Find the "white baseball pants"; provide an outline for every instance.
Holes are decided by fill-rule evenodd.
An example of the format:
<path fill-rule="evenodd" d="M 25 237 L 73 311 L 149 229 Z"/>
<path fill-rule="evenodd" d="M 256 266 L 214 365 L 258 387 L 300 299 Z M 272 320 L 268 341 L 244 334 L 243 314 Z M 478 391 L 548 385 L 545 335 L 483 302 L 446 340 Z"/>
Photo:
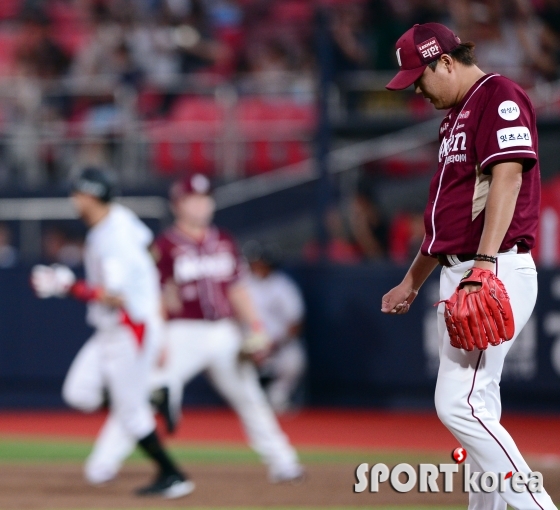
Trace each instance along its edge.
<path fill-rule="evenodd" d="M 468 352 L 451 346 L 443 315 L 444 304 L 438 306 L 438 329 L 440 344 L 440 364 L 435 395 L 436 410 L 440 419 L 467 451 L 467 461 L 471 463 L 471 471 L 500 473 L 521 472 L 528 474 L 531 470 L 520 453 L 513 439 L 500 423 L 501 411 L 500 391 L 499 387 L 504 360 L 515 339 L 530 317 L 537 298 L 537 275 L 531 254 L 518 254 L 513 250 L 499 255 L 496 267 L 497 276 L 504 284 L 510 298 L 514 316 L 515 334 L 513 339 L 498 346 L 490 346 L 484 351 L 476 350 Z M 514 492 L 509 483 L 506 492 L 469 493 L 469 510 L 506 510 L 507 504 L 518 510 L 557 510 L 548 493 Z M 440 281 L 440 299 L 448 299 L 453 294 L 465 271 L 473 267 L 473 261 L 468 261 L 442 270 Z"/>
<path fill-rule="evenodd" d="M 201 371 L 206 370 L 211 382 L 217 390 L 235 410 L 242 422 L 251 447 L 257 452 L 268 467 L 270 477 L 289 475 L 300 470 L 296 453 L 281 429 L 273 413 L 259 384 L 256 370 L 250 362 L 240 362 L 238 358 L 242 337 L 239 327 L 233 320 L 225 319 L 213 322 L 198 320 L 172 320 L 167 323 L 167 362 L 164 372 L 156 375 L 158 383 L 164 382 L 169 386 L 171 403 L 176 409 L 181 406 L 183 387 Z"/>
<path fill-rule="evenodd" d="M 110 413 L 97 438 L 93 449 L 85 464 L 85 477 L 92 484 L 103 483 L 115 477 L 125 459 L 134 449 L 138 440 L 150 434 L 155 428 L 155 421 L 149 402 L 149 376 L 154 360 L 156 343 L 161 332 L 161 325 L 159 321 L 147 324 L 142 347 L 140 347 L 128 327 L 120 325 L 108 330 L 97 330 L 79 351 L 70 368 L 63 386 L 63 397 L 67 404 L 84 412 L 93 412 L 103 404 L 103 390 L 107 388 L 110 401 Z"/>

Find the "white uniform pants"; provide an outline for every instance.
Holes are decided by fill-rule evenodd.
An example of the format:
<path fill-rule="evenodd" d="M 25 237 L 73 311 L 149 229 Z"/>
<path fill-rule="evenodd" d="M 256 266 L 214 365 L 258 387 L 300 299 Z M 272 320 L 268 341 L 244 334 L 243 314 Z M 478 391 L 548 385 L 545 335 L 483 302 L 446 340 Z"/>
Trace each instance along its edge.
<path fill-rule="evenodd" d="M 156 322 L 147 325 L 142 348 L 138 345 L 137 341 L 128 327 L 119 325 L 109 330 L 98 330 L 82 347 L 75 358 L 66 377 L 63 387 L 63 399 L 71 406 L 84 412 L 93 412 L 103 404 L 103 389 L 108 391 L 110 403 L 110 413 L 97 438 L 93 450 L 87 460 L 85 468 L 85 476 L 90 483 L 99 484 L 114 478 L 118 472 L 124 460 L 134 449 L 138 440 L 143 438 L 155 430 L 155 420 L 148 400 L 149 392 L 149 374 L 153 365 L 157 335 L 161 335 L 161 325 Z"/>
<path fill-rule="evenodd" d="M 281 430 L 259 384 L 257 372 L 251 363 L 238 361 L 238 356 L 242 338 L 239 326 L 232 320 L 226 319 L 214 322 L 198 320 L 173 320 L 168 322 L 167 335 L 168 354 L 165 372 L 158 377 L 159 381 L 165 381 L 169 387 L 172 403 L 176 408 L 181 406 L 183 387 L 200 372 L 206 369 L 211 382 L 217 390 L 235 410 L 242 422 L 251 447 L 260 455 L 264 463 L 268 465 L 270 475 L 290 474 L 298 464 L 296 453 Z"/>
<path fill-rule="evenodd" d="M 515 339 L 529 319 L 535 305 L 537 294 L 537 276 L 534 263 L 530 254 L 517 254 L 513 251 L 498 255 L 497 275 L 504 284 L 509 295 L 514 315 L 515 329 L 514 339 L 497 346 L 490 346 L 484 351 L 476 350 L 469 352 L 452 347 L 445 325 L 443 313 L 444 304 L 438 306 L 438 328 L 440 343 L 440 364 L 435 395 L 435 403 L 439 418 L 467 451 L 467 461 L 471 463 L 471 471 L 500 473 L 521 472 L 528 474 L 531 470 L 523 458 L 512 438 L 500 423 L 501 410 L 500 391 L 499 387 L 504 360 Z M 469 493 L 469 510 L 506 510 L 506 503 L 518 510 L 556 510 L 555 506 L 547 493 L 514 492 L 509 484 L 505 486 L 510 488 L 501 496 L 498 492 L 484 493 Z M 440 283 L 440 299 L 447 299 L 452 295 L 466 270 L 472 267 L 473 261 L 442 269 Z"/>

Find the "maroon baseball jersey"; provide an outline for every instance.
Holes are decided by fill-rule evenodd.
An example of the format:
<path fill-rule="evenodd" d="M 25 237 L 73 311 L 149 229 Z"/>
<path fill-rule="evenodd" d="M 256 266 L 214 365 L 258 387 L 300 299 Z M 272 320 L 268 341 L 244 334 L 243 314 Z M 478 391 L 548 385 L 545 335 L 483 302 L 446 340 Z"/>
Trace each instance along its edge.
<path fill-rule="evenodd" d="M 461 101 L 448 112 L 440 127 L 440 144 L 438 169 L 430 184 L 429 199 L 424 218 L 426 234 L 421 250 L 424 255 L 477 253 L 484 224 L 485 208 L 491 177 L 491 166 L 499 161 L 523 159 L 522 183 L 511 224 L 500 247 L 501 251 L 510 249 L 517 244 L 527 249 L 533 248 L 537 228 L 540 198 L 540 173 L 537 159 L 538 149 L 535 112 L 530 100 L 522 88 L 510 80 L 497 74 L 488 74 L 474 84 Z"/>
<path fill-rule="evenodd" d="M 169 319 L 178 319 L 216 320 L 233 316 L 233 312 L 228 296 L 228 287 L 239 280 L 245 271 L 245 266 L 234 241 L 229 235 L 215 227 L 210 227 L 202 241 L 198 242 L 184 233 L 176 226 L 172 226 L 161 234 L 154 243 L 152 250 L 158 269 L 166 303 L 175 302 L 166 306 Z M 171 287 L 175 292 L 174 299 L 166 299 Z"/>

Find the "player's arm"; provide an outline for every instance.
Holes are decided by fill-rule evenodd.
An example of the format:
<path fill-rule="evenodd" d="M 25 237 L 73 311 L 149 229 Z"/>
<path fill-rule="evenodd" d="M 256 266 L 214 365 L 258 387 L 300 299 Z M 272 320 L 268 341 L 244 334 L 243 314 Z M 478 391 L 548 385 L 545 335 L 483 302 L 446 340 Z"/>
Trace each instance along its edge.
<path fill-rule="evenodd" d="M 270 338 L 266 332 L 254 305 L 252 299 L 246 286 L 242 280 L 238 280 L 230 285 L 228 289 L 228 297 L 235 313 L 239 321 L 248 328 L 248 332 L 244 339 L 241 349 L 242 356 L 251 359 L 258 364 L 262 362 L 269 354 L 272 346 Z"/>
<path fill-rule="evenodd" d="M 382 313 L 403 314 L 408 312 L 410 306 L 416 297 L 420 288 L 438 264 L 437 259 L 424 255 L 419 251 L 411 265 L 402 282 L 382 297 Z"/>
<path fill-rule="evenodd" d="M 238 320 L 246 326 L 252 331 L 262 331 L 262 324 L 256 310 L 251 297 L 247 288 L 243 281 L 239 280 L 238 281 L 230 285 L 228 289 L 228 297 Z"/>
<path fill-rule="evenodd" d="M 123 300 L 119 295 L 108 292 L 103 287 L 95 287 L 88 285 L 85 280 L 76 280 L 75 276 L 72 270 L 66 266 L 59 264 L 54 264 L 49 266 L 43 265 L 37 265 L 32 268 L 30 279 L 31 285 L 38 297 L 43 298 L 57 297 L 61 298 L 69 295 L 83 301 L 96 301 L 111 307 L 120 308 L 123 304 Z"/>
<path fill-rule="evenodd" d="M 101 255 L 98 262 L 100 271 L 99 283 L 94 286 L 83 280 L 80 280 L 75 283 L 70 290 L 70 295 L 77 299 L 87 302 L 94 301 L 112 308 L 122 308 L 126 305 L 124 297 L 128 271 L 128 260 L 130 247 L 121 240 L 112 244 L 109 249 Z"/>
<path fill-rule="evenodd" d="M 492 169 L 492 180 L 490 186 L 485 209 L 485 220 L 481 239 L 477 253 L 496 257 L 513 217 L 518 196 L 522 183 L 522 159 L 497 163 Z M 487 261 L 475 261 L 474 267 L 491 271 L 495 271 L 495 263 Z M 466 293 L 480 289 L 481 285 L 477 283 L 463 285 Z"/>
<path fill-rule="evenodd" d="M 477 253 L 496 257 L 513 217 L 519 192 L 522 184 L 522 159 L 497 163 L 492 169 L 492 178 L 486 204 L 484 226 Z M 476 261 L 473 266 L 494 271 L 495 263 L 484 261 Z"/>
<path fill-rule="evenodd" d="M 124 300 L 120 294 L 111 292 L 100 286 L 89 286 L 85 280 L 78 280 L 69 290 L 69 295 L 84 302 L 95 301 L 112 308 L 122 308 L 124 305 Z"/>

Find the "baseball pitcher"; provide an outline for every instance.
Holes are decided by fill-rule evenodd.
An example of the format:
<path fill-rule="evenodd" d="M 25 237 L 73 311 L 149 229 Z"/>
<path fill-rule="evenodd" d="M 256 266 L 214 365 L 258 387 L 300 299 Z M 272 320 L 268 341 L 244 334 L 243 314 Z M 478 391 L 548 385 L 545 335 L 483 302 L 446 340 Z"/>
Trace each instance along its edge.
<path fill-rule="evenodd" d="M 540 180 L 535 112 L 528 95 L 517 84 L 498 74 L 487 74 L 476 66 L 473 43 L 463 43 L 446 27 L 435 22 L 412 27 L 396 43 L 400 71 L 386 87 L 390 90 L 404 89 L 411 85 L 439 110 L 449 110 L 440 127 L 439 165 L 430 185 L 429 198 L 424 217 L 426 234 L 421 249 L 402 282 L 382 298 L 382 313 L 406 314 L 427 277 L 438 265 L 442 266 L 440 281 L 441 301 L 438 308 L 438 326 L 440 345 L 440 361 L 435 398 L 436 409 L 441 420 L 466 450 L 472 472 L 519 473 L 529 474 L 530 469 L 507 430 L 500 424 L 501 408 L 499 384 L 505 356 L 532 313 L 537 295 L 537 275 L 530 251 L 534 245 L 539 213 Z M 515 491 L 511 484 L 506 484 L 506 492 L 469 493 L 469 509 L 506 510 L 507 504 L 516 509 L 557 509 L 547 492 Z"/>

